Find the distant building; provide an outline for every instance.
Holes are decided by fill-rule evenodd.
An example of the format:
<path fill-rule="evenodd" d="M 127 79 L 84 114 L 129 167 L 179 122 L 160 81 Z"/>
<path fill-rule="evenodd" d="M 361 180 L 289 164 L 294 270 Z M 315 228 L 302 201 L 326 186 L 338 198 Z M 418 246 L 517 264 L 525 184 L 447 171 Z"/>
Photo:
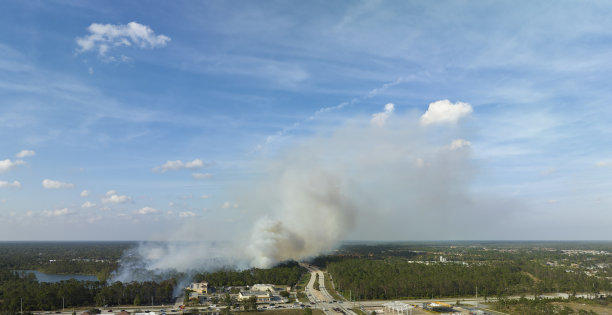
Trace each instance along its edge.
<path fill-rule="evenodd" d="M 439 257 L 440 262 L 447 262 L 447 259 L 442 256 Z"/>
<path fill-rule="evenodd" d="M 208 294 L 208 283 L 205 281 L 203 281 L 199 283 L 194 283 L 190 284 L 191 285 L 185 288 L 193 291 L 199 294 Z"/>

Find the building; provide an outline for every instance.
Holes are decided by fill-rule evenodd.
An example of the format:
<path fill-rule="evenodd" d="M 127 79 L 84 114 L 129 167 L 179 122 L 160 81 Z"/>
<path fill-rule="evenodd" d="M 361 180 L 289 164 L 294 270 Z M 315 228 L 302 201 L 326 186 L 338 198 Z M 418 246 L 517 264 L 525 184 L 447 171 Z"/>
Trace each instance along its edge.
<path fill-rule="evenodd" d="M 257 299 L 257 303 L 267 303 L 271 301 L 272 297 L 269 291 L 251 291 L 247 292 L 243 291 L 240 291 L 238 295 L 238 301 L 240 301 L 248 299 L 254 295 Z"/>
<path fill-rule="evenodd" d="M 194 283 L 190 284 L 191 285 L 185 288 L 193 291 L 199 294 L 208 294 L 208 283 L 205 281 L 203 281 L 199 283 Z"/>
<path fill-rule="evenodd" d="M 257 291 L 270 292 L 274 292 L 275 290 L 275 289 L 274 285 L 270 284 L 254 284 L 251 288 L 250 286 L 250 291 L 254 291 L 253 292 Z"/>

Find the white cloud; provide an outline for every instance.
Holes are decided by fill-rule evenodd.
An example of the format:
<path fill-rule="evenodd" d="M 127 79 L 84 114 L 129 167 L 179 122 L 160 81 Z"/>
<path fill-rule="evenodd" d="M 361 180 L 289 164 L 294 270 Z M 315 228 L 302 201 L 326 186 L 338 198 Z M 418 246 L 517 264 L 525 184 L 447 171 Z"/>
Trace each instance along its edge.
<path fill-rule="evenodd" d="M 151 207 L 143 207 L 136 212 L 141 215 L 145 215 L 156 214 L 160 212 L 159 210 Z"/>
<path fill-rule="evenodd" d="M 206 179 L 212 177 L 212 174 L 208 173 L 192 173 L 192 178 L 197 179 Z"/>
<path fill-rule="evenodd" d="M 456 139 L 452 141 L 450 146 L 450 150 L 457 150 L 469 147 L 471 146 L 471 142 L 463 139 Z"/>
<path fill-rule="evenodd" d="M 49 217 L 54 216 L 62 216 L 71 214 L 73 213 L 66 208 L 62 208 L 64 209 L 50 210 L 46 210 L 42 211 L 42 215 L 45 216 Z"/>
<path fill-rule="evenodd" d="M 0 181 L 0 188 L 21 188 L 21 183 L 18 181 L 13 181 L 12 183 L 7 181 Z"/>
<path fill-rule="evenodd" d="M 16 157 L 21 158 L 32 156 L 34 156 L 36 154 L 35 151 L 31 150 L 23 150 L 16 154 Z"/>
<path fill-rule="evenodd" d="M 89 195 L 89 191 L 87 190 L 83 190 L 80 194 L 81 197 L 88 197 Z"/>
<path fill-rule="evenodd" d="M 376 113 L 372 115 L 371 123 L 374 125 L 379 126 L 384 126 L 386 123 L 386 121 L 393 112 L 394 110 L 394 104 L 390 103 L 389 103 L 385 105 L 384 110 L 383 112 Z"/>
<path fill-rule="evenodd" d="M 193 217 L 197 215 L 194 212 L 190 211 L 184 211 L 186 212 L 181 212 L 179 213 L 179 217 Z"/>
<path fill-rule="evenodd" d="M 228 201 L 227 201 L 223 203 L 222 206 L 223 209 L 236 208 L 240 207 L 239 206 L 238 204 L 232 203 Z"/>
<path fill-rule="evenodd" d="M 0 160 L 0 173 L 2 173 L 12 169 L 19 165 L 21 165 L 25 164 L 25 161 L 21 160 L 19 160 L 11 161 L 10 159 L 6 159 L 4 160 Z"/>
<path fill-rule="evenodd" d="M 84 203 L 81 206 L 81 208 L 88 208 L 95 207 L 96 205 L 95 203 L 88 201 Z"/>
<path fill-rule="evenodd" d="M 154 168 L 153 167 L 153 171 L 163 173 L 167 171 L 179 170 L 186 169 L 195 169 L 210 165 L 209 163 L 206 163 L 199 159 L 195 159 L 191 161 L 184 162 L 180 160 L 168 161 L 162 165 Z"/>
<path fill-rule="evenodd" d="M 74 188 L 75 186 L 74 184 L 70 183 L 66 183 L 64 182 L 47 179 L 46 179 L 42 181 L 42 186 L 46 189 L 57 189 Z"/>
<path fill-rule="evenodd" d="M 128 47 L 135 46 L 141 48 L 154 48 L 163 47 L 171 40 L 168 36 L 162 35 L 157 35 L 149 26 L 140 24 L 136 22 L 130 22 L 127 24 L 103 24 L 93 23 L 87 29 L 91 35 L 78 38 L 76 40 L 80 53 L 90 51 L 97 51 L 99 56 L 106 57 L 112 61 L 125 61 L 130 59 L 125 56 L 120 56 L 118 60 L 112 57 L 108 58 L 108 52 L 114 48 L 123 46 Z"/>
<path fill-rule="evenodd" d="M 209 196 L 205 194 L 204 194 L 200 196 L 200 199 L 205 199 L 209 198 Z"/>
<path fill-rule="evenodd" d="M 120 195 L 114 190 L 110 190 L 104 195 L 106 196 L 102 198 L 102 202 L 105 203 L 109 203 L 122 204 L 127 203 L 132 201 L 131 197 L 124 195 Z"/>
<path fill-rule="evenodd" d="M 612 166 L 612 162 L 610 161 L 599 161 L 594 164 L 598 167 L 603 167 Z"/>
<path fill-rule="evenodd" d="M 460 119 L 470 114 L 473 110 L 470 104 L 462 102 L 453 103 L 448 100 L 441 100 L 429 104 L 428 110 L 421 116 L 420 121 L 422 125 L 426 125 L 442 123 L 456 123 Z"/>

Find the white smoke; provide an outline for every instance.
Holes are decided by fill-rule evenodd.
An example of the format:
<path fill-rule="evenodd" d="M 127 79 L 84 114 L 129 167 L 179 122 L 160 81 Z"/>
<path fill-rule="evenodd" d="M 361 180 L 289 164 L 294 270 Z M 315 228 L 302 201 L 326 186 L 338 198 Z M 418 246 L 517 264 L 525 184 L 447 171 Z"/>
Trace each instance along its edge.
<path fill-rule="evenodd" d="M 453 140 L 459 136 L 460 128 L 453 128 L 453 134 L 434 134 L 426 125 L 420 124 L 417 112 L 396 116 L 393 105 L 388 104 L 381 116 L 361 117 L 331 131 L 323 132 L 297 142 L 275 158 L 254 166 L 263 174 L 251 180 L 247 188 L 234 191 L 241 206 L 253 220 L 250 228 L 243 232 L 236 230 L 229 242 L 213 246 L 208 242 L 178 243 L 147 243 L 140 246 L 136 252 L 140 266 L 147 270 L 159 270 L 174 269 L 182 272 L 212 270 L 227 266 L 238 268 L 267 267 L 286 260 L 302 260 L 332 250 L 351 233 L 363 240 L 394 232 L 387 227 L 397 225 L 409 217 L 420 220 L 434 220 L 443 218 L 470 199 L 465 189 L 473 172 L 470 166 L 470 145 L 463 145 L 460 151 Z M 194 229 L 190 231 L 203 239 L 213 232 L 209 229 Z M 130 268 L 124 268 L 115 279 L 130 280 Z M 395 239 L 411 238 L 410 234 L 396 232 Z"/>

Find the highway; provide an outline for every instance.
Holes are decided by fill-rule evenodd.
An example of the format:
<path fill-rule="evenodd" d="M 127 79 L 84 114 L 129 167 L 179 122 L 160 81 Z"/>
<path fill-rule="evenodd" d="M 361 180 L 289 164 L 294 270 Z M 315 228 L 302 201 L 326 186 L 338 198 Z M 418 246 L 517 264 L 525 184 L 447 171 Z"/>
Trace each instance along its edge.
<path fill-rule="evenodd" d="M 336 301 L 327 290 L 325 286 L 325 275 L 320 269 L 315 266 L 303 263 L 300 263 L 301 266 L 307 269 L 311 272 L 311 278 L 305 290 L 310 301 L 310 302 L 315 304 L 315 308 L 322 309 L 327 314 L 336 314 L 335 309 L 339 309 L 347 315 L 358 315 L 343 304 L 343 301 Z M 314 286 L 316 275 L 319 275 L 319 290 L 315 290 Z"/>

